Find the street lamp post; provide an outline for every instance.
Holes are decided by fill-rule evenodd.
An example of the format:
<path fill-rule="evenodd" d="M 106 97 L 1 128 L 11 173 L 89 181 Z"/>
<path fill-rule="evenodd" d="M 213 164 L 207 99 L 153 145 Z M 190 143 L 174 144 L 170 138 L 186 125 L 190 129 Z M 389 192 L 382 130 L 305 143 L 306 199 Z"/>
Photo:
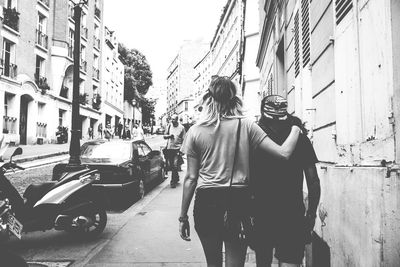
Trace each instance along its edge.
<path fill-rule="evenodd" d="M 73 60 L 74 58 L 73 71 L 73 85 L 72 116 L 72 120 L 71 139 L 69 151 L 70 157 L 68 165 L 71 167 L 78 167 L 81 165 L 80 154 L 80 139 L 81 135 L 80 116 L 79 96 L 80 70 L 80 38 L 81 40 L 80 31 L 82 7 L 86 3 L 87 5 L 87 0 L 80 0 L 74 7 L 74 20 L 75 24 L 74 41 Z"/>

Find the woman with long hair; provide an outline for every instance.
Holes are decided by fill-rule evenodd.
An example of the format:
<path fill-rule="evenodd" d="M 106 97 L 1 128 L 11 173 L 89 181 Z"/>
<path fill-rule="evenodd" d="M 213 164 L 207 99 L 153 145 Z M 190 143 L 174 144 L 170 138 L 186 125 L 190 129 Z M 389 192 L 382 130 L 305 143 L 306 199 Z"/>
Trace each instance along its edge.
<path fill-rule="evenodd" d="M 244 117 L 241 99 L 236 96 L 237 91 L 234 83 L 227 77 L 217 77 L 212 79 L 207 93 L 203 96 L 201 117 L 197 124 L 191 127 L 186 136 L 182 150 L 187 156 L 187 171 L 184 181 L 181 211 L 179 219 L 179 229 L 181 238 L 190 241 L 190 228 L 187 213 L 195 191 L 196 195 L 194 206 L 194 219 L 195 229 L 201 241 L 206 258 L 209 267 L 222 266 L 222 247 L 224 243 L 226 266 L 244 266 L 247 244 L 239 240 L 233 239 L 228 239 L 222 234 L 224 229 L 224 215 L 227 208 L 228 191 L 233 193 L 233 199 L 236 191 L 243 192 L 248 188 L 249 180 L 249 155 L 251 150 L 261 149 L 278 158 L 288 160 L 293 151 L 301 131 L 299 127 L 293 126 L 290 134 L 284 143 L 280 146 L 273 142 L 255 122 Z"/>

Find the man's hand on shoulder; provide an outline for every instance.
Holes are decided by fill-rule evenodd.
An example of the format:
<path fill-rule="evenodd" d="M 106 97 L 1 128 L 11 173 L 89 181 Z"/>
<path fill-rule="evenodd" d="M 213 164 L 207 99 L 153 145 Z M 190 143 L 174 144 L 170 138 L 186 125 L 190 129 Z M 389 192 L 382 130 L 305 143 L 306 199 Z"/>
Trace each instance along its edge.
<path fill-rule="evenodd" d="M 290 115 L 289 114 L 287 119 L 290 123 L 292 125 L 298 126 L 301 130 L 304 135 L 307 135 L 308 131 L 305 127 L 303 122 L 297 117 Z"/>

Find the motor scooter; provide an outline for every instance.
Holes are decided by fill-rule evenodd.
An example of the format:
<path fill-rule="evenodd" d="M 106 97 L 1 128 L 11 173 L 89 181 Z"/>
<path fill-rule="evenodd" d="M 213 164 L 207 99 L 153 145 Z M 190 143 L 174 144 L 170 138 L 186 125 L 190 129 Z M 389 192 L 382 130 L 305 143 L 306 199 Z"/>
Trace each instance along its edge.
<path fill-rule="evenodd" d="M 28 267 L 28 265 L 23 258 L 16 254 L 10 251 L 4 243 L 0 243 L 0 265 L 3 266 L 24 267 Z M 0 200 L 0 235 L 3 236 L 7 236 L 8 234 L 8 230 L 7 221 L 9 217 L 9 212 L 11 212 L 11 206 L 8 199 L 3 199 L 5 200 Z"/>
<path fill-rule="evenodd" d="M 27 187 L 22 198 L 16 189 L 5 176 L 6 171 L 18 169 L 23 170 L 25 169 L 18 165 L 12 160 L 13 156 L 22 154 L 22 150 L 19 146 L 13 153 L 9 161 L 0 166 L 0 190 L 3 194 L 3 200 L 8 199 L 12 208 L 8 213 L 6 222 L 9 232 L 21 239 L 22 233 L 37 231 L 43 231 L 53 229 L 76 233 L 81 237 L 88 238 L 96 237 L 103 232 L 107 223 L 107 215 L 105 210 L 106 204 L 100 188 L 91 185 L 101 177 L 98 171 L 85 168 L 78 170 L 65 173 L 59 181 L 54 181 L 37 184 L 32 184 Z"/>

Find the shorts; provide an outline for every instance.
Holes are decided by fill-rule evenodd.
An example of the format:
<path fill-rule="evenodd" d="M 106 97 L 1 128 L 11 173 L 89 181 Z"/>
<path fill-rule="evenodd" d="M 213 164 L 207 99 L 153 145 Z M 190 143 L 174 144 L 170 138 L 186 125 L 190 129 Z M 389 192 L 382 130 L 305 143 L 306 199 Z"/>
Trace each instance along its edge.
<path fill-rule="evenodd" d="M 268 257 L 268 261 L 272 262 L 273 249 L 275 248 L 275 257 L 281 262 L 295 264 L 301 264 L 304 256 L 306 231 L 305 222 L 303 217 L 292 218 L 271 222 L 271 216 L 269 220 L 265 218 L 260 220 L 256 218 L 257 231 L 258 235 L 256 254 L 261 253 L 265 255 L 261 257 Z"/>
<path fill-rule="evenodd" d="M 237 188 L 233 187 L 230 189 L 227 187 L 217 187 L 213 188 L 201 188 L 196 191 L 193 214 L 194 218 L 194 227 L 199 236 L 207 237 L 208 236 L 221 237 L 224 229 L 224 215 L 227 208 L 228 204 L 238 209 L 247 207 L 247 203 L 239 203 L 236 201 L 240 196 L 249 191 L 243 188 Z M 231 194 L 229 197 L 229 189 Z"/>

